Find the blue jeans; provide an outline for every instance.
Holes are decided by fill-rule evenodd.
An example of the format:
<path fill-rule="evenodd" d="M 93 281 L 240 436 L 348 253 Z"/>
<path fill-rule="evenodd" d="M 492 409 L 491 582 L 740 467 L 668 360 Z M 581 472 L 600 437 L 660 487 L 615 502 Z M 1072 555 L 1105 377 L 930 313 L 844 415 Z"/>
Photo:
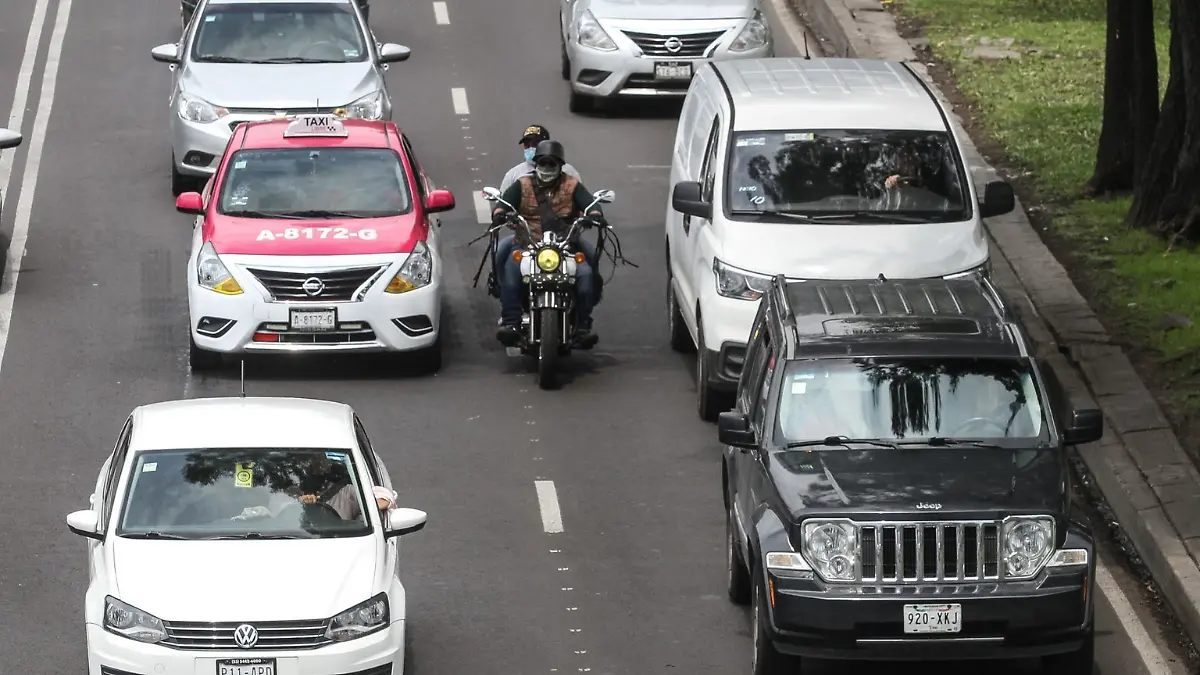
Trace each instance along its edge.
<path fill-rule="evenodd" d="M 521 298 L 523 286 L 519 263 L 511 258 L 514 247 L 514 235 L 509 235 L 498 242 L 495 256 L 501 299 L 501 320 L 505 325 L 520 326 L 522 313 Z M 577 327 L 582 330 L 590 330 L 592 326 L 592 313 L 595 303 L 594 274 L 591 263 L 595 260 L 595 249 L 588 243 L 581 240 L 576 243 L 585 256 L 585 263 L 576 266 L 576 301 L 575 310 Z"/>

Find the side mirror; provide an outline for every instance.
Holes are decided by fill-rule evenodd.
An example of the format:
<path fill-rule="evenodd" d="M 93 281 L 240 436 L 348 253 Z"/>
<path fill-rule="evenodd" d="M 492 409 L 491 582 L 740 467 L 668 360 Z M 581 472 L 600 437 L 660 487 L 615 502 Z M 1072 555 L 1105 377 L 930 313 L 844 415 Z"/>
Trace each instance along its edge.
<path fill-rule="evenodd" d="M 718 418 L 718 431 L 719 439 L 722 444 L 749 449 L 757 447 L 757 440 L 754 433 L 751 429 L 748 415 L 735 411 L 721 412 Z"/>
<path fill-rule="evenodd" d="M 0 128 L 0 149 L 9 149 L 17 147 L 21 145 L 23 138 L 20 133 L 4 128 Z"/>
<path fill-rule="evenodd" d="M 402 45 L 391 43 L 384 43 L 379 49 L 378 63 L 383 64 L 401 62 L 408 60 L 411 55 L 411 49 Z"/>
<path fill-rule="evenodd" d="M 170 64 L 176 64 L 180 63 L 179 44 L 165 44 L 154 47 L 151 51 L 151 56 L 154 61 Z"/>
<path fill-rule="evenodd" d="M 1002 181 L 991 181 L 985 187 L 983 202 L 979 206 L 981 218 L 991 218 L 1012 212 L 1015 208 L 1015 197 L 1013 189 L 1009 183 Z"/>
<path fill-rule="evenodd" d="M 454 209 L 456 204 L 454 196 L 450 190 L 434 190 L 425 198 L 425 210 L 429 213 L 438 213 L 448 211 Z"/>
<path fill-rule="evenodd" d="M 491 187 L 484 187 L 482 191 L 485 200 L 490 201 L 496 201 L 500 199 L 502 193 L 497 188 Z"/>
<path fill-rule="evenodd" d="M 1078 409 L 1072 411 L 1070 421 L 1064 432 L 1064 443 L 1068 445 L 1077 445 L 1091 443 L 1099 441 L 1103 434 L 1103 413 L 1098 409 Z"/>
<path fill-rule="evenodd" d="M 72 512 L 67 517 L 67 523 L 69 530 L 75 534 L 88 538 L 99 540 L 103 540 L 103 535 L 98 532 L 98 514 L 94 511 L 89 509 Z"/>
<path fill-rule="evenodd" d="M 388 512 L 388 520 L 384 534 L 386 538 L 401 536 L 417 532 L 425 527 L 427 520 L 427 512 L 408 508 L 399 508 Z"/>
<path fill-rule="evenodd" d="M 599 190 L 592 195 L 594 199 L 601 203 L 612 203 L 616 194 L 611 190 Z"/>
<path fill-rule="evenodd" d="M 712 216 L 712 205 L 702 200 L 702 188 L 699 182 L 691 181 L 684 181 L 675 185 L 672 195 L 672 208 L 679 213 L 709 220 Z"/>
<path fill-rule="evenodd" d="M 192 215 L 203 215 L 204 209 L 202 196 L 197 192 L 186 192 L 179 195 L 176 200 L 176 210 L 181 213 Z"/>

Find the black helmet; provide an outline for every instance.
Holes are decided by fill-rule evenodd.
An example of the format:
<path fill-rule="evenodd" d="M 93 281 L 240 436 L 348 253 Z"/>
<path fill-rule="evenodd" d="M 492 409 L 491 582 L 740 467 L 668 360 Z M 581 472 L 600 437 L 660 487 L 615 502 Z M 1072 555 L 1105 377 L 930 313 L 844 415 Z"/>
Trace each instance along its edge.
<path fill-rule="evenodd" d="M 565 153 L 563 145 L 559 142 L 554 140 L 543 140 L 536 147 L 533 161 L 536 163 L 545 157 L 550 157 L 556 159 L 559 164 L 565 164 Z"/>

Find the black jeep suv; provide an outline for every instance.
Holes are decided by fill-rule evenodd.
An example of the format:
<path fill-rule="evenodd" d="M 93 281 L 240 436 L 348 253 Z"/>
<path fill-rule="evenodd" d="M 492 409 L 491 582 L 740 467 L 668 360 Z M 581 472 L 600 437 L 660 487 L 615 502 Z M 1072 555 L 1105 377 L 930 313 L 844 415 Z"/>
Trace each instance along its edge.
<path fill-rule="evenodd" d="M 1103 435 L 1099 410 L 1069 410 L 1062 385 L 1030 355 L 1028 342 L 988 280 L 790 282 L 778 276 L 761 302 L 751 333 L 734 409 L 718 416 L 727 529 L 728 591 L 733 601 L 753 604 L 754 674 L 796 673 L 802 658 L 921 660 L 1042 657 L 1055 675 L 1087 675 L 1093 671 L 1095 553 L 1089 528 L 1072 513 L 1066 446 L 1095 442 Z"/>

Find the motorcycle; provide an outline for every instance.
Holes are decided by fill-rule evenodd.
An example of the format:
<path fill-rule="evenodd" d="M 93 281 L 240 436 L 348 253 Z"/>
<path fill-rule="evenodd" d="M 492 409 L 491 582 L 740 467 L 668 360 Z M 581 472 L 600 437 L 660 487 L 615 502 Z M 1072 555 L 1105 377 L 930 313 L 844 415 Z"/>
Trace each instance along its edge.
<path fill-rule="evenodd" d="M 519 263 L 522 278 L 527 290 L 522 296 L 521 342 L 509 351 L 537 358 L 537 381 L 540 388 L 549 389 L 557 386 L 559 358 L 570 355 L 575 334 L 575 275 L 578 264 L 588 264 L 582 252 L 572 251 L 574 238 L 589 222 L 586 215 L 576 219 L 562 237 L 551 231 L 543 232 L 541 240 L 535 240 L 527 222 L 513 205 L 503 200 L 498 189 L 487 187 L 482 190 L 486 201 L 499 203 L 508 209 L 508 221 L 513 226 L 524 229 L 530 244 L 514 251 L 513 256 Z M 613 190 L 601 190 L 593 193 L 594 201 L 584 210 L 585 214 L 598 203 L 612 203 L 614 196 Z M 496 238 L 499 231 L 510 226 L 504 224 L 492 227 L 483 235 Z"/>

